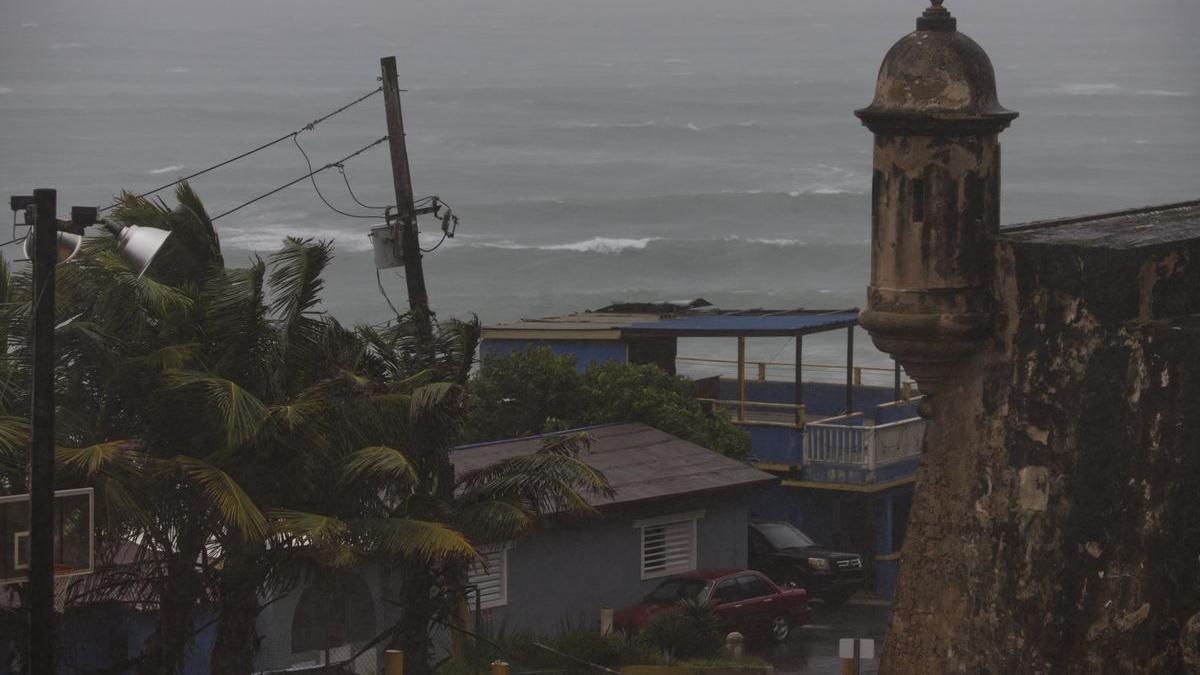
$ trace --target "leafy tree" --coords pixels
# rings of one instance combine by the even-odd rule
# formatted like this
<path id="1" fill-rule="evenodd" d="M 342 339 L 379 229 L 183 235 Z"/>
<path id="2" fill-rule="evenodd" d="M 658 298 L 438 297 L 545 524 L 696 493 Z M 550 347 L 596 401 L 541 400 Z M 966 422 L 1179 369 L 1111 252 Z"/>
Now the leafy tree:
<path id="1" fill-rule="evenodd" d="M 486 360 L 470 383 L 471 405 L 465 436 L 470 441 L 494 440 L 539 434 L 547 431 L 547 420 L 581 420 L 585 413 L 581 387 L 582 381 L 577 371 L 575 357 L 568 355 L 556 355 L 547 347 L 537 347 L 514 352 L 505 356 L 492 356 Z"/>
<path id="2" fill-rule="evenodd" d="M 185 183 L 177 190 L 177 208 L 126 195 L 112 215 L 119 222 L 167 228 L 173 234 L 148 275 L 138 278 L 124 268 L 108 238 L 89 239 L 77 260 L 58 268 L 58 315 L 72 319 L 58 330 L 58 430 L 60 487 L 95 486 L 100 569 L 76 588 L 79 601 L 131 598 L 157 609 L 156 624 L 139 658 L 116 669 L 158 674 L 180 672 L 202 611 L 216 615 L 217 636 L 212 655 L 213 673 L 249 674 L 257 642 L 255 621 L 264 597 L 288 592 L 326 570 L 377 559 L 403 576 L 402 620 L 393 637 L 408 650 L 410 672 L 429 673 L 429 633 L 435 621 L 451 622 L 475 545 L 520 536 L 549 512 L 589 510 L 583 494 L 609 490 L 604 478 L 574 456 L 585 439 L 571 436 L 532 456 L 515 458 L 456 479 L 448 459 L 465 415 L 465 383 L 473 362 L 479 331 L 477 322 L 449 322 L 439 327 L 431 344 L 420 342 L 407 316 L 390 325 L 347 328 L 319 309 L 323 272 L 333 254 L 329 243 L 287 238 L 278 252 L 243 269 L 225 269 L 216 233 L 199 199 Z M 24 492 L 28 442 L 29 274 L 12 275 L 0 264 L 0 336 L 9 347 L 0 358 L 0 490 Z M 129 542 L 138 542 L 134 564 L 109 564 Z"/>
<path id="3" fill-rule="evenodd" d="M 554 354 L 548 347 L 534 347 L 505 356 L 494 356 L 486 360 L 471 382 L 471 407 L 465 437 L 477 441 L 516 437 L 567 428 L 614 422 L 641 422 L 733 457 L 743 458 L 750 448 L 748 434 L 722 415 L 713 413 L 692 398 L 692 383 L 685 378 L 671 375 L 656 366 L 613 362 L 590 365 L 582 374 L 577 373 L 574 356 Z"/>

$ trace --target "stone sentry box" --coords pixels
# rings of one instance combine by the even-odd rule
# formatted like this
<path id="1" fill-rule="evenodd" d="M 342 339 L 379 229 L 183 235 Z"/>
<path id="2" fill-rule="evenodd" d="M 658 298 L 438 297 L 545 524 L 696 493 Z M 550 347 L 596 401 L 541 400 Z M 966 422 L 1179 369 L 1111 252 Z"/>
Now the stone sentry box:
<path id="1" fill-rule="evenodd" d="M 902 38 L 890 49 L 879 71 L 874 101 L 855 113 L 875 135 L 872 198 L 872 265 L 867 309 L 859 318 L 878 348 L 897 359 L 925 393 L 935 396 L 954 365 L 974 351 L 988 324 L 989 236 L 997 233 L 999 218 L 1000 151 L 997 135 L 1018 115 L 998 103 L 993 66 L 980 45 L 956 30 L 956 20 L 936 1 L 917 22 L 917 30 Z"/>
<path id="2" fill-rule="evenodd" d="M 872 281 L 862 323 L 880 348 L 898 359 L 927 394 L 929 421 L 880 671 L 884 675 L 919 673 L 1059 674 L 1200 672 L 1200 530 L 1196 499 L 1200 470 L 1200 200 L 999 229 L 999 134 L 1016 115 L 997 104 L 993 67 L 980 47 L 957 31 L 953 18 L 935 0 L 912 32 L 893 47 L 882 64 L 874 102 L 856 113 L 875 134 Z"/>

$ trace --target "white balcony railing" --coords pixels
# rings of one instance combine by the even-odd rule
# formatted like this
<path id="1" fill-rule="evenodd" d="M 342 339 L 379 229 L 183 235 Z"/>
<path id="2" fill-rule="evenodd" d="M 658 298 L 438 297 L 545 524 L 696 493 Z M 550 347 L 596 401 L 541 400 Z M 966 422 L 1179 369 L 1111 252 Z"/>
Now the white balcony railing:
<path id="1" fill-rule="evenodd" d="M 805 428 L 805 463 L 815 462 L 858 465 L 871 469 L 921 455 L 926 421 L 919 417 L 876 426 L 852 426 L 826 422 L 808 424 Z"/>

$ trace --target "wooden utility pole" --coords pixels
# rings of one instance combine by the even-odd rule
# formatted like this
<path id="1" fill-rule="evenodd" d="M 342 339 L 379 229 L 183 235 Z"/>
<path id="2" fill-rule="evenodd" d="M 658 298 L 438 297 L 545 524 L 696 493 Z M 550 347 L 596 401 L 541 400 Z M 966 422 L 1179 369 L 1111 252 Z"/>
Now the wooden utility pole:
<path id="1" fill-rule="evenodd" d="M 55 411 L 55 268 L 58 257 L 58 237 L 55 189 L 38 189 L 33 192 L 35 208 L 32 295 L 32 331 L 33 353 L 32 372 L 30 487 L 31 499 L 31 524 L 29 568 L 31 620 L 30 664 L 26 666 L 29 675 L 52 675 L 55 671 L 54 545 Z"/>
<path id="2" fill-rule="evenodd" d="M 429 349 L 432 345 L 432 321 L 425 282 L 408 157 L 401 108 L 396 61 L 394 56 L 381 58 L 382 83 L 387 119 L 387 128 L 399 226 L 399 239 L 401 247 L 401 257 L 404 264 L 410 314 L 422 347 Z"/>

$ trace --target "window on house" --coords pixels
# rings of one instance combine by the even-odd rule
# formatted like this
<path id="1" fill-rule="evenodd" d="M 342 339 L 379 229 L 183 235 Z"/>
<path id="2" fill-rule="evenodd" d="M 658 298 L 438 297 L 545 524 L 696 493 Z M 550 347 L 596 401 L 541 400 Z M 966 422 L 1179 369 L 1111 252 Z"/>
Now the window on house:
<path id="1" fill-rule="evenodd" d="M 696 569 L 696 522 L 704 512 L 694 512 L 637 521 L 634 526 L 641 529 L 641 578 L 646 579 L 689 571 Z"/>
<path id="2" fill-rule="evenodd" d="M 473 563 L 468 572 L 468 584 L 478 587 L 480 608 L 485 609 L 507 605 L 507 544 L 479 548 L 480 558 Z M 475 608 L 475 598 L 473 594 L 467 598 L 472 610 Z"/>

